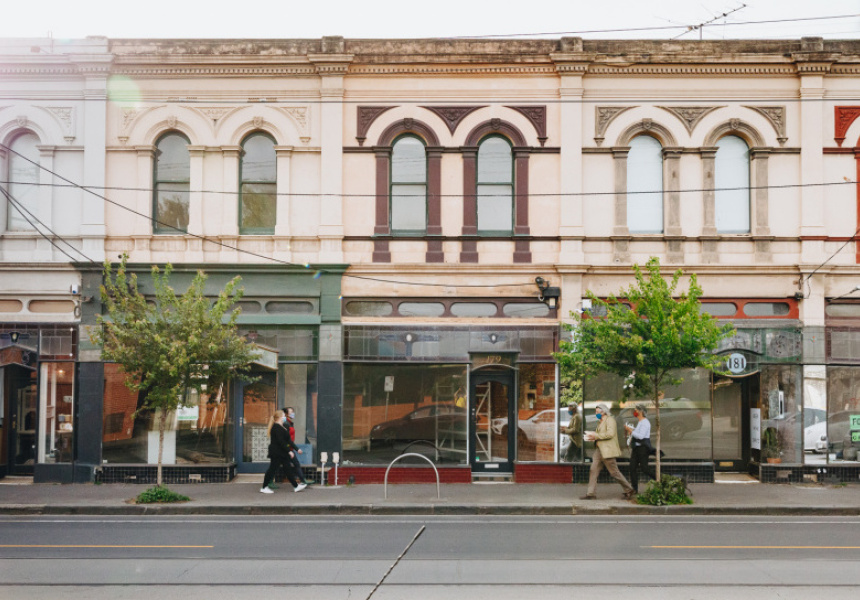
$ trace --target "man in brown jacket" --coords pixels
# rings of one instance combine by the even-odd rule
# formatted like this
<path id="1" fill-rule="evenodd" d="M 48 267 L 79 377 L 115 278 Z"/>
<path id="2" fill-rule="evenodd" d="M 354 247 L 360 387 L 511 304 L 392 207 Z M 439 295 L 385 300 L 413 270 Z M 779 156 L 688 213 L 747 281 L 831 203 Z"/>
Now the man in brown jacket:
<path id="1" fill-rule="evenodd" d="M 599 423 L 595 431 L 586 431 L 584 437 L 585 441 L 595 441 L 597 446 L 593 455 L 592 464 L 590 468 L 589 481 L 587 492 L 581 499 L 586 500 L 596 499 L 596 486 L 599 475 L 604 466 L 615 480 L 619 482 L 624 490 L 624 499 L 630 499 L 635 493 L 632 487 L 619 470 L 615 460 L 622 454 L 617 437 L 616 421 L 610 413 L 609 408 L 605 403 L 601 403 L 596 406 L 595 412 Z"/>

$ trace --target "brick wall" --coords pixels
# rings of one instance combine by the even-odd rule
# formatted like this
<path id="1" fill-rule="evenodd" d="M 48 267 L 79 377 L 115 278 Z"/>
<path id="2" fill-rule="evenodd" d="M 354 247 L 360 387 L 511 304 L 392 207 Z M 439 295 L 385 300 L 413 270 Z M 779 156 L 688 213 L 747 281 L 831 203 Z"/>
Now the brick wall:
<path id="1" fill-rule="evenodd" d="M 556 483 L 569 484 L 573 482 L 573 469 L 570 464 L 554 463 L 550 464 L 536 463 L 516 463 L 514 469 L 514 481 L 517 483 Z"/>
<path id="2" fill-rule="evenodd" d="M 429 483 L 436 483 L 436 477 L 432 467 L 393 467 L 389 473 L 388 482 L 392 484 Z M 352 475 L 356 484 L 380 484 L 384 482 L 386 467 L 364 467 L 340 466 L 338 472 L 338 479 L 341 484 L 346 483 Z M 440 483 L 471 483 L 471 469 L 467 467 L 448 467 L 438 469 Z M 333 472 L 326 477 L 333 478 Z"/>

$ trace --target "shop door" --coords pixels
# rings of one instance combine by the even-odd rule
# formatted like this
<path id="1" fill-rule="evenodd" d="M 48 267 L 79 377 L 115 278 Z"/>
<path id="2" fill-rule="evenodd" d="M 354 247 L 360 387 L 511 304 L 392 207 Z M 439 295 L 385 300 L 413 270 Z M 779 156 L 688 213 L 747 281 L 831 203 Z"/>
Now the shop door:
<path id="1" fill-rule="evenodd" d="M 744 378 L 731 378 L 714 375 L 712 414 L 713 422 L 713 455 L 716 471 L 728 471 L 747 472 L 751 455 L 750 448 L 750 409 L 753 403 L 750 401 L 758 395 L 759 375 L 755 374 Z"/>
<path id="2" fill-rule="evenodd" d="M 8 471 L 14 475 L 29 475 L 33 474 L 36 457 L 37 429 L 37 407 L 35 370 L 16 365 L 9 365 L 2 368 L 2 402 L 0 402 L 7 414 L 4 419 L 3 431 L 6 436 L 5 442 Z"/>
<path id="3" fill-rule="evenodd" d="M 481 372 L 473 373 L 471 379 L 470 434 L 471 464 L 473 473 L 512 473 L 516 447 L 517 422 L 516 417 L 516 390 L 513 371 L 506 372 Z"/>
<path id="4" fill-rule="evenodd" d="M 247 473 L 263 473 L 267 468 L 270 461 L 267 455 L 269 446 L 268 425 L 270 417 L 281 407 L 277 406 L 277 372 L 262 371 L 251 374 L 259 379 L 252 383 L 239 382 L 235 387 L 234 403 L 236 410 L 235 452 L 238 472 Z"/>

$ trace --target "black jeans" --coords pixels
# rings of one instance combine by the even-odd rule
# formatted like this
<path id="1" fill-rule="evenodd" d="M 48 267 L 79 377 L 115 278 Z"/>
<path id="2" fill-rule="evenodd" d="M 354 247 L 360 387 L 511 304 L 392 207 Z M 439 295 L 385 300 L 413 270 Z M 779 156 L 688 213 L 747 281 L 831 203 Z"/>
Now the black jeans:
<path id="1" fill-rule="evenodd" d="M 284 474 L 294 489 L 298 484 L 290 457 L 274 457 L 270 459 L 270 464 L 265 474 L 262 487 L 265 488 L 273 481 L 278 471 Z"/>
<path id="2" fill-rule="evenodd" d="M 640 473 L 647 475 L 653 479 L 654 477 L 649 468 L 649 461 L 650 453 L 648 448 L 644 446 L 635 446 L 632 448 L 629 466 L 630 468 L 630 483 L 634 490 L 638 491 L 638 482 Z"/>

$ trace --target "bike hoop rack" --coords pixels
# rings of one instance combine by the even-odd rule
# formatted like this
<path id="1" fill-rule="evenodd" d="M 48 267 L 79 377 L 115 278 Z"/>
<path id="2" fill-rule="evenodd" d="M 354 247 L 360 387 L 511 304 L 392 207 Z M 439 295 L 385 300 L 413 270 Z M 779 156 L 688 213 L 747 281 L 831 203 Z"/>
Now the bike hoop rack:
<path id="1" fill-rule="evenodd" d="M 387 499 L 387 483 L 389 472 L 395 463 L 401 459 L 408 457 L 419 457 L 425 459 L 433 468 L 436 476 L 437 494 L 437 499 L 441 500 L 441 495 L 440 480 L 438 470 L 433 462 L 427 457 L 421 454 L 415 453 L 406 453 L 397 457 L 391 462 L 386 470 L 384 480 L 384 499 Z"/>

